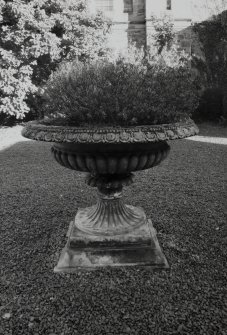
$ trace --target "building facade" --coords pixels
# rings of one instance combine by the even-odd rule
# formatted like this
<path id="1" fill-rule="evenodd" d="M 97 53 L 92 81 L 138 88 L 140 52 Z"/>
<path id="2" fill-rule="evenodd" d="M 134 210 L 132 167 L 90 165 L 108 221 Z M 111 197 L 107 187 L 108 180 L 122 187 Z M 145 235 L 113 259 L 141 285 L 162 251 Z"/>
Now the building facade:
<path id="1" fill-rule="evenodd" d="M 109 40 L 110 47 L 117 49 L 125 49 L 131 41 L 136 43 L 136 45 L 140 47 L 149 45 L 153 27 L 152 26 L 151 16 L 154 15 L 158 17 L 165 15 L 170 16 L 173 20 L 174 24 L 174 28 L 177 33 L 179 43 L 181 48 L 190 54 L 192 41 L 191 30 L 190 28 L 192 23 L 204 20 L 208 18 L 212 15 L 227 9 L 227 0 L 88 0 L 90 10 L 94 12 L 99 10 L 103 12 L 105 16 L 111 19 L 113 23 Z"/>

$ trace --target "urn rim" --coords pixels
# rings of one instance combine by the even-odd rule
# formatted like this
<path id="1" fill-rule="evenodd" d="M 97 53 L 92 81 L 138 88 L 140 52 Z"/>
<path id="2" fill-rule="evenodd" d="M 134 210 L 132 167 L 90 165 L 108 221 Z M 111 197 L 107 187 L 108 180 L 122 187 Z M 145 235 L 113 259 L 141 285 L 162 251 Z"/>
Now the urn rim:
<path id="1" fill-rule="evenodd" d="M 185 138 L 199 134 L 199 130 L 193 120 L 189 119 L 188 121 L 175 123 L 166 124 L 122 127 L 83 127 L 61 126 L 46 125 L 36 122 L 30 122 L 22 129 L 22 135 L 27 138 L 40 141 L 60 143 L 75 143 L 79 144 L 98 143 L 110 143 L 114 144 L 131 143 L 144 143 L 165 141 Z"/>

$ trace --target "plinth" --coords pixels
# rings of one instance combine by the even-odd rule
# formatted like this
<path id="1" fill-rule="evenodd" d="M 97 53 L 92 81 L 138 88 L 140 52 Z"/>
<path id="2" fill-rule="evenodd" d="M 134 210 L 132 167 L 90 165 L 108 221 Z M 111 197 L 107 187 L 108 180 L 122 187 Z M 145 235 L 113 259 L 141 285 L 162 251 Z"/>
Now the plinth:
<path id="1" fill-rule="evenodd" d="M 75 272 L 83 270 L 93 270 L 108 266 L 114 267 L 133 266 L 145 266 L 152 269 L 157 268 L 168 268 L 168 263 L 161 249 L 156 236 L 156 231 L 153 226 L 151 220 L 146 220 L 148 221 L 141 226 L 130 233 L 112 236 L 90 235 L 83 232 L 76 227 L 73 221 L 70 225 L 68 240 L 64 249 L 62 250 L 60 258 L 57 265 L 54 269 L 55 272 Z"/>
<path id="2" fill-rule="evenodd" d="M 108 266 L 114 267 L 133 266 L 144 266 L 152 268 L 168 268 L 168 263 L 161 249 L 156 236 L 156 232 L 152 224 L 151 220 L 147 218 L 143 208 L 126 205 L 121 201 L 122 193 L 122 181 L 120 184 L 109 180 L 107 184 L 102 178 L 101 184 L 98 177 L 100 187 L 94 182 L 95 178 L 92 178 L 92 184 L 98 187 L 99 191 L 99 200 L 96 205 L 86 208 L 80 208 L 77 213 L 75 220 L 71 222 L 68 234 L 68 240 L 64 249 L 63 249 L 58 263 L 54 270 L 56 272 L 75 272 L 83 270 L 92 270 Z M 130 184 L 131 178 L 123 178 Z M 91 176 L 86 182 L 91 182 Z"/>

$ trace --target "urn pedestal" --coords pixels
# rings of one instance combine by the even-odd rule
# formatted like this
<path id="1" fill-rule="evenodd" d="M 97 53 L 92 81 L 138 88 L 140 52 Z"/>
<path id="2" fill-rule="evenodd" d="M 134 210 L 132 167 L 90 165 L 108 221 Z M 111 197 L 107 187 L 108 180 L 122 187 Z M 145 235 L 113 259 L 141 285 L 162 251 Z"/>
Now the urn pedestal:
<path id="1" fill-rule="evenodd" d="M 133 182 L 133 172 L 154 167 L 166 158 L 170 149 L 167 140 L 187 137 L 198 133 L 198 129 L 191 120 L 184 124 L 173 124 L 167 125 L 127 128 L 101 128 L 97 129 L 51 126 L 47 126 L 40 124 L 29 124 L 21 133 L 26 137 L 38 140 L 53 142 L 52 153 L 56 161 L 63 166 L 75 170 L 85 172 L 87 184 L 98 189 L 98 201 L 95 205 L 85 208 L 79 208 L 75 218 L 70 224 L 67 243 L 61 254 L 59 261 L 54 270 L 58 272 L 74 272 L 84 270 L 91 270 L 107 266 L 146 266 L 150 268 L 168 268 L 168 263 L 159 245 L 154 227 L 142 208 L 124 204 L 122 197 L 122 190 L 124 186 L 130 186 Z"/>
<path id="2" fill-rule="evenodd" d="M 115 267 L 124 266 L 145 266 L 151 268 L 168 268 L 168 263 L 160 247 L 156 236 L 156 232 L 152 224 L 151 220 L 148 219 L 143 225 L 127 233 L 119 235 L 106 236 L 91 234 L 87 234 L 77 228 L 73 221 L 71 222 L 67 244 L 61 253 L 61 255 L 57 265 L 54 269 L 55 272 L 74 272 L 84 270 L 91 270 L 102 267 L 109 266 Z M 80 209 L 77 214 L 77 216 L 80 212 Z M 76 215 L 76 220 L 78 219 Z"/>

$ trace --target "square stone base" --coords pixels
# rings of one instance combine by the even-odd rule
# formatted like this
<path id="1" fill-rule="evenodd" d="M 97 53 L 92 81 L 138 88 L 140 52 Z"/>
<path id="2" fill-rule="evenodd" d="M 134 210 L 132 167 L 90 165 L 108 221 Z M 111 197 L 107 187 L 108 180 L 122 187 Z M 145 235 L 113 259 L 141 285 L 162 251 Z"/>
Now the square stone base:
<path id="1" fill-rule="evenodd" d="M 150 219 L 144 225 L 133 231 L 123 235 L 108 236 L 94 235 L 90 235 L 81 231 L 71 221 L 68 233 L 68 240 L 64 249 L 62 250 L 60 258 L 57 265 L 54 269 L 55 272 L 77 272 L 83 270 L 92 270 L 109 266 L 113 267 L 132 266 L 145 266 L 151 268 L 167 268 L 169 267 L 166 259 L 160 247 L 156 236 L 156 232 Z"/>

